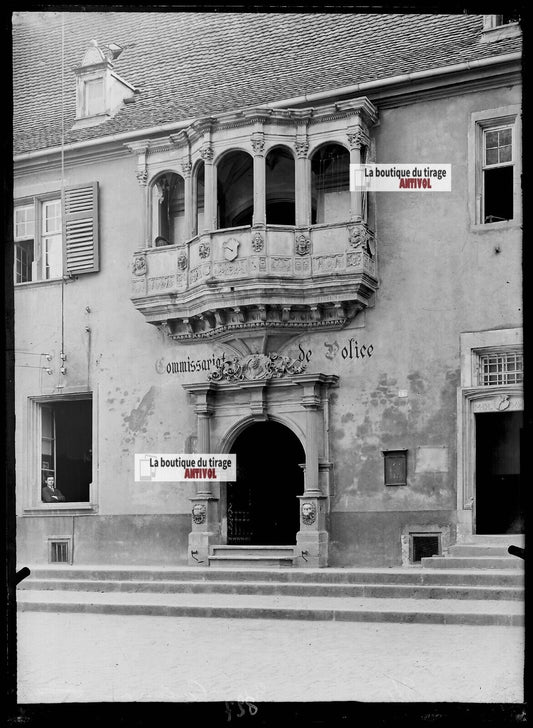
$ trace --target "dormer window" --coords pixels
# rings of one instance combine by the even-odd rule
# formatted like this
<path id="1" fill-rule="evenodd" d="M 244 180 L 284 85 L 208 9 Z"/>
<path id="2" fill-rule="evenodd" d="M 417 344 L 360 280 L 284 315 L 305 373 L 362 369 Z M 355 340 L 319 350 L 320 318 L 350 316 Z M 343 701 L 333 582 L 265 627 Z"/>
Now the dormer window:
<path id="1" fill-rule="evenodd" d="M 73 129 L 96 125 L 114 116 L 122 107 L 125 101 L 133 98 L 137 91 L 134 87 L 119 76 L 114 70 L 113 62 L 123 50 L 117 45 L 99 46 L 97 41 L 93 40 L 83 57 L 80 66 L 74 70 L 77 77 L 77 111 L 76 120 Z"/>
<path id="2" fill-rule="evenodd" d="M 493 42 L 501 40 L 520 36 L 521 32 L 519 24 L 520 19 L 518 14 L 510 14 L 506 15 L 483 15 L 483 30 L 481 40 L 482 43 Z"/>

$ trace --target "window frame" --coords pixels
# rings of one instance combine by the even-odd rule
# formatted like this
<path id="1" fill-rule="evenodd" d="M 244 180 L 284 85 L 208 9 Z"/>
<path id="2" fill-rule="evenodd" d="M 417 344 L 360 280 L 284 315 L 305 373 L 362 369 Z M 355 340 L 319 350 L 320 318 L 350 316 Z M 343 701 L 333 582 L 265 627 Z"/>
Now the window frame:
<path id="1" fill-rule="evenodd" d="M 62 394 L 28 397 L 27 422 L 27 447 L 25 458 L 26 481 L 24 491 L 23 515 L 27 516 L 47 514 L 60 516 L 72 513 L 98 513 L 98 433 L 97 429 L 98 417 L 98 399 L 92 391 L 71 391 Z M 76 501 L 52 503 L 44 503 L 41 498 L 41 475 L 42 453 L 41 449 L 42 435 L 42 406 L 51 406 L 58 403 L 81 400 L 90 400 L 92 404 L 92 416 L 91 420 L 92 434 L 92 480 L 89 490 L 89 501 Z"/>
<path id="2" fill-rule="evenodd" d="M 522 219 L 521 175 L 522 171 L 521 150 L 521 122 L 519 105 L 512 105 L 504 107 L 472 113 L 469 132 L 469 199 L 471 231 L 476 232 L 505 229 L 520 226 Z M 488 131 L 499 130 L 503 128 L 512 128 L 512 162 L 495 165 L 489 165 L 489 168 L 513 167 L 513 217 L 509 220 L 488 223 L 484 222 L 484 179 L 486 166 L 485 161 L 485 136 Z"/>
<path id="3" fill-rule="evenodd" d="M 48 203 L 58 201 L 60 205 L 61 221 L 63 216 L 61 192 L 58 190 L 40 195 L 15 199 L 13 206 L 13 243 L 15 248 L 14 263 L 14 282 L 15 286 L 27 285 L 32 283 L 54 281 L 61 280 L 63 273 L 63 233 L 62 226 L 60 234 L 62 249 L 62 272 L 60 276 L 47 278 L 43 276 L 45 269 L 44 240 L 45 236 L 42 223 L 44 206 Z M 32 238 L 21 238 L 16 235 L 15 216 L 17 208 L 34 208 L 33 258 L 32 265 L 32 277 L 30 281 L 23 281 L 17 282 L 16 259 L 16 248 L 18 243 L 31 240 Z"/>

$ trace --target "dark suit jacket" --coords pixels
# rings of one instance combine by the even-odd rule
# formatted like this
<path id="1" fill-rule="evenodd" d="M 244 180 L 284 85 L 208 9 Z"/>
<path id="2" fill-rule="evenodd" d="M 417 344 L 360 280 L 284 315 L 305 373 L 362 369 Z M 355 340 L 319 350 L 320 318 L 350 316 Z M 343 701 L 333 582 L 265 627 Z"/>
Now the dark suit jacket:
<path id="1" fill-rule="evenodd" d="M 42 489 L 42 501 L 48 503 L 63 502 L 66 500 L 63 494 L 57 489 L 52 489 L 45 485 Z"/>

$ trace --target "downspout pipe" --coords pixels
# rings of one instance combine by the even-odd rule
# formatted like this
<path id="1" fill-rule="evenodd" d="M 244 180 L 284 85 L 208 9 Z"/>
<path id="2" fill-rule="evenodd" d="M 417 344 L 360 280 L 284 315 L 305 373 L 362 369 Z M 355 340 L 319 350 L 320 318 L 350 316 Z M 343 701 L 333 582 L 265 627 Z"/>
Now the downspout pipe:
<path id="1" fill-rule="evenodd" d="M 362 94 L 370 90 L 411 83 L 444 75 L 450 75 L 520 61 L 522 57 L 520 51 L 497 56 L 441 67 L 369 81 L 316 93 L 306 94 L 300 96 L 245 108 L 265 108 L 270 109 L 300 106 L 302 104 L 320 102 L 346 95 Z M 182 121 L 136 130 L 68 144 L 64 148 L 65 152 L 94 147 L 114 142 L 126 141 L 141 137 L 146 137 L 167 132 L 174 132 L 189 126 L 195 121 L 203 117 L 194 117 Z M 13 156 L 16 163 L 60 153 L 61 147 L 51 147 L 45 149 L 23 153 Z"/>

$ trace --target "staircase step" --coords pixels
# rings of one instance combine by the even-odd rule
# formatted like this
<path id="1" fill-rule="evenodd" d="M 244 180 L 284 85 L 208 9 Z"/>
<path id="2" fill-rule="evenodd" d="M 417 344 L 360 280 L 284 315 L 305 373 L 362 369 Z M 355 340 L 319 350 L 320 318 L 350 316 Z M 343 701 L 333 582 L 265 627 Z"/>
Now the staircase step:
<path id="1" fill-rule="evenodd" d="M 294 558 L 294 554 L 295 546 L 275 546 L 235 545 L 217 545 L 210 548 L 210 557 L 215 556 L 229 556 L 241 558 L 246 557 L 260 556 L 269 557 L 285 557 Z"/>
<path id="2" fill-rule="evenodd" d="M 126 580 L 56 579 L 30 579 L 27 584 L 27 588 L 33 590 L 45 590 L 98 592 L 175 593 L 206 593 L 280 595 L 297 596 L 397 598 L 436 599 L 483 599 L 520 600 L 524 598 L 524 589 L 519 587 L 483 586 L 428 586 L 404 584 L 335 584 L 313 583 L 282 583 L 259 581 L 236 582 L 232 581 L 173 581 L 169 580 L 157 581 Z"/>
<path id="3" fill-rule="evenodd" d="M 516 557 L 471 556 L 433 556 L 431 557 L 425 557 L 421 559 L 422 566 L 432 568 L 443 568 L 448 569 L 452 568 L 471 569 L 500 569 L 519 570 L 524 568 L 524 561 Z"/>
<path id="4" fill-rule="evenodd" d="M 395 599 L 306 597 L 304 602 L 301 597 L 230 594 L 196 594 L 112 593 L 26 590 L 18 593 L 18 608 L 22 611 L 81 612 L 121 614 L 239 618 L 334 620 L 347 621 L 493 625 L 521 626 L 524 622 L 522 602 L 507 600 L 462 600 L 459 605 L 455 599 L 422 600 L 418 599 Z"/>
<path id="5" fill-rule="evenodd" d="M 473 543 L 471 544 L 458 544 L 451 546 L 448 550 L 448 556 L 488 556 L 517 559 L 517 557 L 508 553 L 508 548 L 506 545 Z"/>
<path id="6" fill-rule="evenodd" d="M 31 566 L 31 576 L 17 585 L 17 591 L 30 588 L 34 579 L 44 580 L 149 581 L 188 581 L 200 582 L 233 581 L 237 583 L 244 583 L 249 581 L 271 583 L 311 583 L 328 585 L 341 584 L 380 584 L 393 585 L 397 584 L 433 586 L 486 586 L 522 588 L 524 583 L 524 569 L 473 569 L 413 567 L 369 568 L 348 569 L 336 568 L 321 569 L 317 568 L 251 568 L 246 571 L 236 571 L 232 568 L 188 567 L 137 567 L 90 565 L 84 566 Z M 428 562 L 433 562 L 433 556 Z"/>
<path id="7" fill-rule="evenodd" d="M 279 556 L 273 555 L 249 555 L 243 554 L 241 555 L 214 555 L 208 557 L 209 566 L 216 568 L 220 567 L 225 568 L 250 568 L 250 566 L 262 568 L 286 568 L 293 565 L 294 559 L 293 555 L 287 556 L 283 555 Z"/>
<path id="8" fill-rule="evenodd" d="M 487 535 L 477 534 L 464 537 L 460 543 L 492 544 L 497 545 L 504 545 L 507 547 L 511 545 L 522 547 L 525 545 L 525 534 L 489 534 Z"/>

